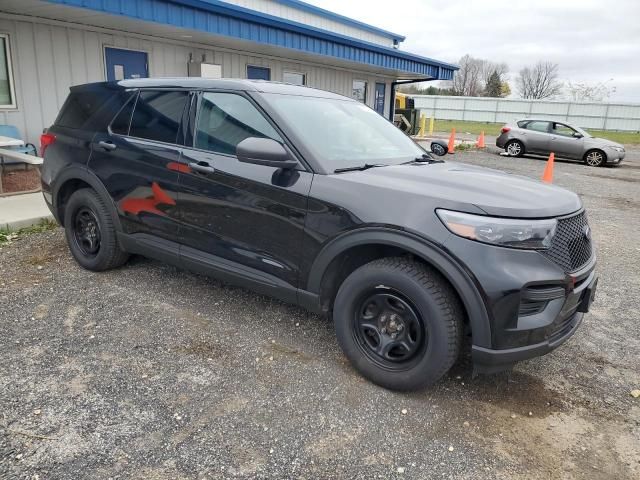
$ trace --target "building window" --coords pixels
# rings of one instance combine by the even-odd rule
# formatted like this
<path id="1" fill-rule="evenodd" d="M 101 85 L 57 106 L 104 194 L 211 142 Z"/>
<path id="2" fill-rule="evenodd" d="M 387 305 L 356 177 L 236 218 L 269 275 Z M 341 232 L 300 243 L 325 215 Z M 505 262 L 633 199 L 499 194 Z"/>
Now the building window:
<path id="1" fill-rule="evenodd" d="M 306 85 L 306 75 L 301 73 L 293 72 L 288 72 L 284 71 L 283 74 L 283 82 L 296 85 L 300 85 L 302 86 Z"/>
<path id="2" fill-rule="evenodd" d="M 0 108 L 16 108 L 15 98 L 15 94 L 12 71 L 11 64 L 11 58 L 8 35 L 4 34 L 0 34 Z"/>
<path id="3" fill-rule="evenodd" d="M 247 79 L 265 80 L 270 81 L 270 69 L 267 67 L 263 67 L 247 65 Z"/>
<path id="4" fill-rule="evenodd" d="M 352 93 L 352 97 L 359 102 L 366 103 L 367 91 L 367 82 L 360 80 L 354 80 L 352 86 L 353 84 Z"/>

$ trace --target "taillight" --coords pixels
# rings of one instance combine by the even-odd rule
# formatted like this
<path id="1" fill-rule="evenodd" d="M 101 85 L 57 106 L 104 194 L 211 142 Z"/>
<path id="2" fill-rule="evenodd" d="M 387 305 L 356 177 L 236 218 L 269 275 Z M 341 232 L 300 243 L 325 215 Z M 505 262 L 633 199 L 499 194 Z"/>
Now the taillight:
<path id="1" fill-rule="evenodd" d="M 41 135 L 40 140 L 40 156 L 44 158 L 45 151 L 48 146 L 53 144 L 56 140 L 56 136 L 52 134 L 46 133 L 45 133 Z"/>
<path id="2" fill-rule="evenodd" d="M 510 131 L 511 129 L 510 127 L 506 126 L 504 126 L 503 128 L 502 126 L 501 133 L 506 133 Z"/>

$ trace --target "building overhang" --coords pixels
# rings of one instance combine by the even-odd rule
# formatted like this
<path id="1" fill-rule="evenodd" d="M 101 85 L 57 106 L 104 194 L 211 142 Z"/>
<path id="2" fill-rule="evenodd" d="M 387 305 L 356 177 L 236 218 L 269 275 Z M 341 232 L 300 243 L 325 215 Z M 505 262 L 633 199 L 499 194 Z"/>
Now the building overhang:
<path id="1" fill-rule="evenodd" d="M 246 50 L 263 54 L 359 69 L 401 78 L 432 80 L 451 80 L 457 66 L 346 36 L 270 15 L 214 0 L 108 0 L 98 1 L 76 0 L 7 0 L 0 9 L 12 13 L 63 21 L 179 40 Z"/>

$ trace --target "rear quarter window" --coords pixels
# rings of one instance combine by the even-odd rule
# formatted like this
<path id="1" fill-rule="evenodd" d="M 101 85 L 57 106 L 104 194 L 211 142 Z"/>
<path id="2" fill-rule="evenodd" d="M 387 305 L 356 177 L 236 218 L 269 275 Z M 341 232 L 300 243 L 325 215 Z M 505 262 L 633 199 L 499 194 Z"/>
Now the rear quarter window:
<path id="1" fill-rule="evenodd" d="M 127 99 L 130 94 L 121 90 L 102 88 L 97 88 L 78 91 L 72 91 L 69 95 L 54 125 L 72 129 L 91 130 L 106 130 L 107 126 L 119 111 Z"/>

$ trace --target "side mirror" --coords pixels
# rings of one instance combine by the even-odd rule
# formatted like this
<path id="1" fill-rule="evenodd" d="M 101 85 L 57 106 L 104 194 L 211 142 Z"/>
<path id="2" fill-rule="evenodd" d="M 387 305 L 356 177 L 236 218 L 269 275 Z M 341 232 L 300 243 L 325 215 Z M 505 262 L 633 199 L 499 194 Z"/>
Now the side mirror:
<path id="1" fill-rule="evenodd" d="M 583 135 L 578 132 L 574 132 L 572 136 L 577 139 L 579 139 L 583 137 Z"/>
<path id="2" fill-rule="evenodd" d="M 284 146 L 275 140 L 266 138 L 251 137 L 245 139 L 238 144 L 236 148 L 236 156 L 240 162 L 268 166 L 285 169 L 291 169 L 296 167 L 298 163 L 284 147 Z"/>

